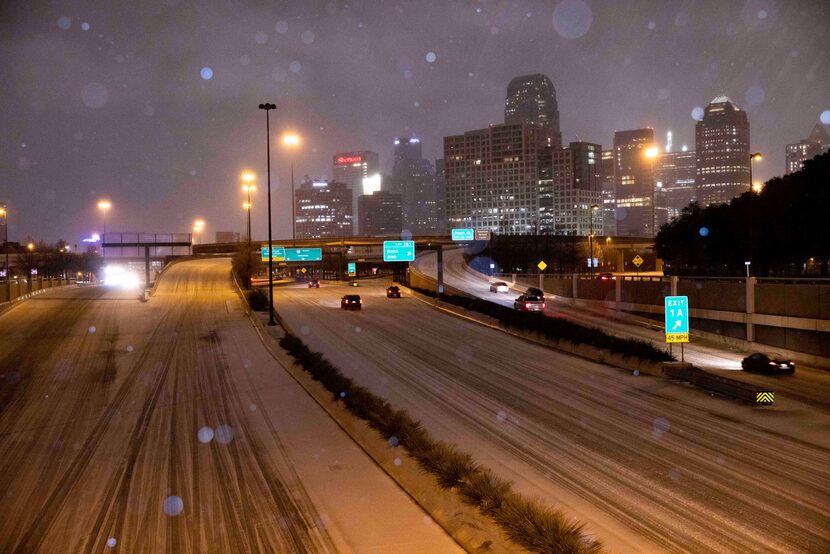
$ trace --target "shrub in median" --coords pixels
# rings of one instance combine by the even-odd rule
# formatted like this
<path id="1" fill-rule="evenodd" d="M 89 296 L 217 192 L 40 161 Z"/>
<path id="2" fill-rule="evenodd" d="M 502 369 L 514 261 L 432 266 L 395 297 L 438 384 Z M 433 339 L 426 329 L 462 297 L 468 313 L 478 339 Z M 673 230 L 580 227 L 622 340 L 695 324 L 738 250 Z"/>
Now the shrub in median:
<path id="1" fill-rule="evenodd" d="M 269 304 L 267 295 L 261 291 L 256 289 L 246 291 L 247 301 L 252 310 L 257 311 L 264 311 L 268 309 Z"/>
<path id="2" fill-rule="evenodd" d="M 439 297 L 441 301 L 489 316 L 499 321 L 502 325 L 524 331 L 535 331 L 550 339 L 557 340 L 565 340 L 578 344 L 586 344 L 621 355 L 656 362 L 672 361 L 675 359 L 664 351 L 643 340 L 616 337 L 596 328 L 582 325 L 556 317 L 541 317 L 537 314 L 516 311 L 508 307 L 478 298 L 446 294 Z M 437 298 L 436 292 L 414 287 L 409 287 L 422 294 Z"/>
<path id="3" fill-rule="evenodd" d="M 567 518 L 562 514 L 512 492 L 512 484 L 499 478 L 491 471 L 477 464 L 472 456 L 445 442 L 433 439 L 420 424 L 402 410 L 396 410 L 386 401 L 344 375 L 319 353 L 313 352 L 296 336 L 287 333 L 280 341 L 280 345 L 293 356 L 300 366 L 332 393 L 335 400 L 342 401 L 349 412 L 365 421 L 387 439 L 392 447 L 402 446 L 418 464 L 421 470 L 434 476 L 442 487 L 456 491 L 464 501 L 495 521 L 513 542 L 533 552 L 558 553 L 595 553 L 601 551 L 601 543 L 583 534 L 583 526 Z"/>

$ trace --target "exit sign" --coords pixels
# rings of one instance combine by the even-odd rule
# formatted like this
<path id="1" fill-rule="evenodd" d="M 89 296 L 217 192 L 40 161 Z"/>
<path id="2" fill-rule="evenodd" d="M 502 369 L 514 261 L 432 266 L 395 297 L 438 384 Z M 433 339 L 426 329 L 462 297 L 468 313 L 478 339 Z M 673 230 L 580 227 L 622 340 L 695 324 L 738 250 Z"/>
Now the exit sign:
<path id="1" fill-rule="evenodd" d="M 475 229 L 452 229 L 451 234 L 451 239 L 454 241 L 473 241 L 475 238 Z"/>
<path id="2" fill-rule="evenodd" d="M 384 262 L 405 262 L 414 261 L 415 257 L 415 245 L 414 241 L 383 241 L 383 258 Z"/>

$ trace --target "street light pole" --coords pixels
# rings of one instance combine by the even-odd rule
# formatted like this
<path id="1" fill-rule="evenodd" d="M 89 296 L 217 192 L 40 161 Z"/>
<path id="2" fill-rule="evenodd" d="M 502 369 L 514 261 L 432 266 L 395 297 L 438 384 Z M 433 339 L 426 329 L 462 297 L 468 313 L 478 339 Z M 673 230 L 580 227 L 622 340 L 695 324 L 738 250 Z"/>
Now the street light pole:
<path id="1" fill-rule="evenodd" d="M 594 212 L 598 209 L 598 205 L 592 204 L 589 211 L 590 217 L 589 247 L 589 274 L 592 279 L 594 272 L 593 259 L 593 226 Z"/>
<path id="2" fill-rule="evenodd" d="M 755 190 L 753 179 L 753 162 L 756 160 L 760 161 L 763 158 L 761 153 L 756 152 L 750 155 L 749 164 L 750 191 L 749 210 L 749 227 L 748 231 L 749 235 L 749 264 L 747 267 L 747 277 L 750 276 L 754 263 L 754 256 L 753 239 L 754 233 L 753 210 Z"/>
<path id="3" fill-rule="evenodd" d="M 289 148 L 290 156 L 290 171 L 291 193 L 292 217 L 292 246 L 296 247 L 296 209 L 294 196 L 295 196 L 294 174 L 293 159 L 295 147 L 300 143 L 300 136 L 294 133 L 290 133 L 283 136 L 283 144 Z"/>
<path id="4" fill-rule="evenodd" d="M 4 204 L 0 206 L 0 215 L 2 215 L 4 220 L 4 241 L 5 263 L 7 296 L 6 300 L 10 302 L 11 300 L 10 284 L 11 274 L 9 264 L 9 255 L 8 232 L 8 206 Z"/>
<path id="5" fill-rule="evenodd" d="M 273 256 L 272 233 L 271 198 L 271 183 L 270 160 L 270 128 L 269 111 L 277 108 L 275 104 L 269 103 L 259 104 L 259 109 L 266 110 L 266 126 L 267 174 L 268 230 L 268 241 L 269 249 L 268 253 L 269 279 L 269 326 L 276 326 L 273 298 Z"/>

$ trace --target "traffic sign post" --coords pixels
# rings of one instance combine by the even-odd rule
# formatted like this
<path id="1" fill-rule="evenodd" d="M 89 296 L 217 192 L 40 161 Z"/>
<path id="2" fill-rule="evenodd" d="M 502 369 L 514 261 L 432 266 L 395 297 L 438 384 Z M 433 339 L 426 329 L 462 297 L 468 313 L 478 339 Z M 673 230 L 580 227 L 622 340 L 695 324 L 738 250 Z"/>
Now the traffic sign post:
<path id="1" fill-rule="evenodd" d="M 272 252 L 274 261 L 285 261 L 286 257 L 286 249 L 281 246 L 272 246 Z M 268 261 L 269 259 L 268 246 L 261 247 L 261 257 L 262 261 Z"/>
<path id="2" fill-rule="evenodd" d="M 689 342 L 689 308 L 687 296 L 669 296 L 664 298 L 665 330 L 666 342 L 670 344 L 677 343 L 681 343 L 681 361 L 684 361 L 683 344 Z"/>
<path id="3" fill-rule="evenodd" d="M 451 239 L 454 241 L 471 241 L 475 240 L 475 229 L 451 229 Z"/>
<path id="4" fill-rule="evenodd" d="M 384 262 L 407 262 L 414 261 L 415 257 L 415 241 L 383 241 L 383 258 Z"/>
<path id="5" fill-rule="evenodd" d="M 285 261 L 292 262 L 299 262 L 322 261 L 322 248 L 285 248 Z"/>
<path id="6" fill-rule="evenodd" d="M 475 239 L 477 241 L 491 241 L 491 229 L 476 229 L 474 233 Z"/>

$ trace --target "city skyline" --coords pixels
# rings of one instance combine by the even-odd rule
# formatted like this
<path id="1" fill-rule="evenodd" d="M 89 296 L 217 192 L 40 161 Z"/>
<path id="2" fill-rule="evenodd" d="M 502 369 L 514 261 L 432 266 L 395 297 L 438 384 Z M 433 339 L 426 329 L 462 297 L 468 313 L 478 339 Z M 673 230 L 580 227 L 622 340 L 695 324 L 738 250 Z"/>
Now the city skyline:
<path id="1" fill-rule="evenodd" d="M 617 130 L 653 127 L 658 138 L 671 128 L 677 147 L 694 144 L 694 112 L 720 93 L 732 97 L 747 113 L 752 125 L 752 149 L 765 153 L 754 172 L 759 181 L 783 174 L 785 145 L 802 139 L 830 106 L 820 92 L 828 89 L 828 75 L 819 69 L 826 64 L 824 3 L 755 1 L 736 5 L 643 2 L 625 9 L 571 1 L 549 4 L 538 2 L 481 2 L 449 6 L 432 2 L 419 11 L 399 2 L 377 8 L 331 3 L 320 9 L 297 4 L 277 10 L 247 5 L 233 14 L 173 0 L 151 9 L 102 10 L 85 3 L 65 7 L 38 3 L 3 7 L 2 30 L 9 48 L 1 64 L 12 86 L 0 93 L 0 118 L 6 129 L 0 161 L 0 200 L 10 204 L 10 239 L 76 240 L 102 227 L 94 203 L 103 196 L 114 203 L 109 218 L 113 229 L 127 231 L 187 231 L 196 217 L 206 220 L 209 232 L 242 229 L 245 215 L 224 208 L 240 202 L 238 175 L 244 170 L 256 172 L 260 186 L 265 184 L 264 123 L 255 106 L 264 100 L 277 103 L 272 132 L 295 131 L 304 138 L 294 155 L 296 176 L 328 177 L 334 152 L 379 151 L 382 174 L 390 173 L 394 137 L 408 134 L 422 138 L 425 159 L 440 159 L 441 138 L 502 122 L 506 86 L 516 76 L 537 73 L 549 76 L 556 90 L 563 142 L 580 140 L 607 145 Z M 289 157 L 276 137 L 272 137 L 275 235 L 290 235 L 290 200 L 285 202 Z M 254 217 L 254 236 L 263 235 L 263 217 Z M 253 197 L 255 214 L 264 209 L 262 193 Z M 186 34 L 181 29 L 212 30 Z"/>

